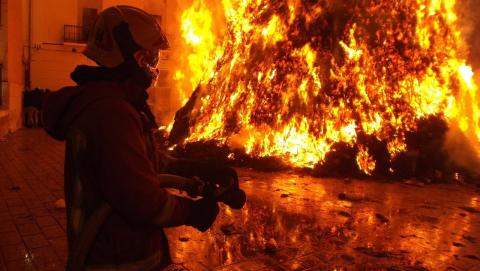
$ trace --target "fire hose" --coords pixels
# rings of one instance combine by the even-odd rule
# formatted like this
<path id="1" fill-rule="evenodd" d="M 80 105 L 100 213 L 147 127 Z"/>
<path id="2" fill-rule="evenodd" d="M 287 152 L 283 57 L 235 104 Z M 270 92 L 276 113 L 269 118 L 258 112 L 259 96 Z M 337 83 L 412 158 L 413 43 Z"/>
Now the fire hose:
<path id="1" fill-rule="evenodd" d="M 200 197 L 212 199 L 218 202 L 222 202 L 233 209 L 241 209 L 244 205 L 246 201 L 246 195 L 239 185 L 237 172 L 233 168 L 223 165 L 212 163 L 186 159 L 172 159 L 164 169 L 164 173 L 185 177 L 188 180 L 171 182 L 161 182 L 161 186 L 165 188 L 173 188 L 185 191 L 191 197 Z"/>

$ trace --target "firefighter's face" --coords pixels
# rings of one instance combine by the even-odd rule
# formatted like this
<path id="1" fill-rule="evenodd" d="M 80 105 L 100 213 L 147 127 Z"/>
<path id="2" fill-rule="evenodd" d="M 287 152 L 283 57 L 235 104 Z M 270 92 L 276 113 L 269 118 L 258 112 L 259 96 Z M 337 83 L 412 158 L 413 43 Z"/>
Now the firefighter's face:
<path id="1" fill-rule="evenodd" d="M 137 63 L 140 68 L 154 81 L 156 80 L 159 74 L 159 72 L 157 68 L 157 66 L 159 59 L 159 51 L 153 51 L 142 49 L 138 51 L 137 51 L 134 56 Z"/>

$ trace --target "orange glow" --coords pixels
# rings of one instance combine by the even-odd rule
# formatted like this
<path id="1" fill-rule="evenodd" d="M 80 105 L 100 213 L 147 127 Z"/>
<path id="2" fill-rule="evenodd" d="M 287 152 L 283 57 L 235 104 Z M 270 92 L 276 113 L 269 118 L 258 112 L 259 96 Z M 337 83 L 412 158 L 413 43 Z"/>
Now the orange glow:
<path id="1" fill-rule="evenodd" d="M 222 36 L 211 32 L 215 20 L 203 1 L 197 1 L 182 13 L 182 30 L 184 42 L 193 48 L 188 57 L 189 77 L 178 70 L 175 77 L 182 90 L 184 102 L 199 82 L 206 86 L 192 113 L 192 126 L 187 141 L 216 140 L 233 148 L 242 148 L 249 154 L 256 157 L 274 156 L 293 166 L 310 167 L 323 161 L 335 143 L 342 142 L 358 146 L 357 163 L 362 171 L 369 175 L 376 167 L 367 147 L 357 142 L 359 134 L 370 135 L 387 143 L 389 154 L 393 157 L 406 150 L 405 134 L 416 129 L 417 120 L 429 116 L 438 116 L 447 120 L 448 124 L 458 126 L 476 147 L 480 141 L 480 118 L 479 99 L 472 69 L 462 55 L 463 42 L 455 9 L 456 0 L 418 0 L 382 1 L 371 4 L 360 1 L 352 19 L 347 21 L 343 32 L 331 36 L 339 40 L 325 40 L 308 32 L 315 31 L 316 24 L 325 23 L 325 15 L 330 10 L 317 4 L 307 7 L 297 1 L 235 0 L 222 0 L 219 4 L 223 9 L 225 32 Z M 372 32 L 372 21 L 381 26 Z M 377 14 L 372 17 L 364 14 Z"/>

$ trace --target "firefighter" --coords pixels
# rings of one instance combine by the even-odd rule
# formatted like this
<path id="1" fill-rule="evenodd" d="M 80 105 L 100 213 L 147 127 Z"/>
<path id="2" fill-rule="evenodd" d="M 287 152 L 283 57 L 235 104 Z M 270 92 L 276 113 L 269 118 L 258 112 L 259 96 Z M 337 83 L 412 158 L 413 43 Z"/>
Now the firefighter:
<path id="1" fill-rule="evenodd" d="M 171 263 L 167 240 L 162 228 L 183 225 L 192 226 L 204 232 L 212 225 L 219 211 L 217 203 L 209 199 L 193 200 L 173 195 L 161 187 L 162 182 L 170 183 L 175 182 L 192 183 L 196 180 L 172 175 L 157 175 L 155 168 L 156 162 L 150 134 L 151 129 L 156 126 L 146 101 L 148 96 L 146 91 L 158 74 L 156 68 L 159 50 L 168 48 L 168 42 L 156 19 L 142 10 L 127 6 L 115 6 L 100 13 L 88 41 L 84 54 L 99 66 L 78 66 L 71 75 L 77 86 L 64 88 L 47 96 L 43 116 L 46 130 L 53 138 L 66 141 L 65 174 L 65 193 L 69 255 L 66 270 L 160 270 Z"/>

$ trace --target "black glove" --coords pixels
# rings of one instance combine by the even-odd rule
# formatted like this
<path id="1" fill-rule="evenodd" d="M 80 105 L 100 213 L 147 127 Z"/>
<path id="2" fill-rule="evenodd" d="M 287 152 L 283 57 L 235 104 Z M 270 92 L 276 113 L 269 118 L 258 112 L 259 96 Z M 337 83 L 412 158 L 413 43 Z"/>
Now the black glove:
<path id="1" fill-rule="evenodd" d="M 201 198 L 203 199 L 197 200 L 192 202 L 191 211 L 189 216 L 187 219 L 186 224 L 195 228 L 202 232 L 204 232 L 210 228 L 215 220 L 219 212 L 219 208 L 217 202 L 212 199 Z"/>

